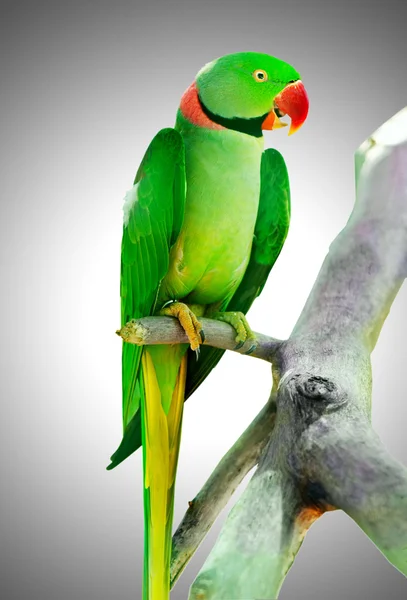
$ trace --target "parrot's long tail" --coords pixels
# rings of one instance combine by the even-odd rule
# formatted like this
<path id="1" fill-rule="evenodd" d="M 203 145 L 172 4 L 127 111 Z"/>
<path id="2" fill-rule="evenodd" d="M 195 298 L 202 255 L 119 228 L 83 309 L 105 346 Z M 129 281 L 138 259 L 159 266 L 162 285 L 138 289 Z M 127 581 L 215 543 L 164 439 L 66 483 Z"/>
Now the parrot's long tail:
<path id="1" fill-rule="evenodd" d="M 142 361 L 144 396 L 142 400 L 142 442 L 143 446 L 145 539 L 143 600 L 168 600 L 170 589 L 170 568 L 175 479 L 180 441 L 187 364 L 186 345 L 164 346 L 147 346 L 143 352 Z"/>

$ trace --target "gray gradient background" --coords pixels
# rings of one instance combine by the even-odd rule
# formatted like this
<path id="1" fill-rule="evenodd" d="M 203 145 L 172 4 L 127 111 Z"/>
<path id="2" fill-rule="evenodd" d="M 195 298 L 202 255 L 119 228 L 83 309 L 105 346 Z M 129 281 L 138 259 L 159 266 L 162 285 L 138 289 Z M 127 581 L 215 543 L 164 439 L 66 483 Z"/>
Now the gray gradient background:
<path id="1" fill-rule="evenodd" d="M 338 3 L 320 1 L 248 2 L 177 2 L 138 4 L 130 2 L 3 2 L 1 44 L 2 75 L 0 92 L 2 153 L 1 246 L 2 389 L 1 396 L 0 596 L 5 599 L 78 600 L 140 599 L 142 556 L 141 456 L 135 456 L 110 474 L 104 469 L 120 438 L 120 343 L 114 333 L 119 323 L 119 256 L 123 200 L 146 146 L 159 128 L 172 125 L 181 94 L 203 64 L 220 55 L 241 50 L 265 51 L 293 63 L 301 73 L 311 100 L 311 113 L 302 131 L 289 139 L 284 131 L 267 134 L 266 143 L 283 151 L 291 174 L 293 216 L 288 241 L 263 294 L 250 313 L 253 328 L 281 337 L 289 336 L 333 238 L 345 224 L 353 204 L 353 151 L 378 126 L 407 103 L 405 6 L 403 1 Z M 271 383 L 267 364 L 229 354 L 186 406 L 180 458 L 175 523 L 217 462 L 264 403 Z M 407 580 L 394 570 L 350 519 L 340 512 L 326 515 L 312 527 L 281 592 L 281 599 L 403 598 L 407 595 Z M 374 370 L 373 424 L 390 451 L 407 464 L 405 378 L 407 321 L 407 288 L 403 287 L 393 306 L 373 356 Z M 182 600 L 221 528 L 224 513 L 173 590 L 172 599 Z"/>

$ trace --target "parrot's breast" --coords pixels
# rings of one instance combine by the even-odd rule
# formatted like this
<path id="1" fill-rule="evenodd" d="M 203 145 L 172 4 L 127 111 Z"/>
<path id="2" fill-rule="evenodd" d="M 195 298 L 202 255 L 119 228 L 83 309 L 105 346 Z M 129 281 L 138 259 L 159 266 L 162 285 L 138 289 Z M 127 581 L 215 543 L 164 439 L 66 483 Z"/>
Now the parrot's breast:
<path id="1" fill-rule="evenodd" d="M 242 279 L 249 259 L 258 208 L 260 189 L 260 166 L 263 147 L 263 139 L 228 130 L 216 131 L 195 127 L 181 122 L 180 130 L 185 141 L 187 190 L 184 221 L 180 234 L 170 253 L 170 267 L 161 287 L 160 299 L 185 299 L 189 302 L 206 305 L 221 302 L 231 297 Z"/>

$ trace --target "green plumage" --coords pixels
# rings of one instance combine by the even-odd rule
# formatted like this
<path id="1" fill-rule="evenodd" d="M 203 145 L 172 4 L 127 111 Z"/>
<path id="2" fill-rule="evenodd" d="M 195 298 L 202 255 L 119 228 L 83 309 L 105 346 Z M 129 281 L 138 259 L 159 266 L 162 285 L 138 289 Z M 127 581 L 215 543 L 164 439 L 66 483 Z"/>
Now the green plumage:
<path id="1" fill-rule="evenodd" d="M 274 149 L 268 149 L 263 152 L 261 163 L 261 188 L 258 212 L 249 263 L 241 283 L 225 309 L 239 311 L 246 314 L 255 299 L 261 292 L 272 268 L 279 255 L 288 232 L 290 217 L 290 198 L 288 174 L 284 160 L 280 153 Z M 199 361 L 193 360 L 188 361 L 186 389 L 186 399 L 193 393 L 219 361 L 225 351 L 202 345 Z M 126 425 L 122 441 L 118 448 L 111 458 L 111 464 L 106 468 L 113 469 L 141 446 L 141 424 L 140 413 L 138 410 Z M 141 348 L 131 344 L 124 344 L 123 351 L 137 356 L 140 361 Z M 122 320 L 122 324 L 133 318 L 152 313 L 148 312 L 132 317 L 127 313 Z M 134 361 L 138 366 L 139 362 Z"/>
<path id="2" fill-rule="evenodd" d="M 121 323 L 158 313 L 170 300 L 196 306 L 200 316 L 211 316 L 228 310 L 246 313 L 263 288 L 286 238 L 290 216 L 290 202 L 288 176 L 283 157 L 275 150 L 263 151 L 262 122 L 267 129 L 275 122 L 274 99 L 278 94 L 282 105 L 290 107 L 289 100 L 296 94 L 293 111 L 298 123 L 301 119 L 301 108 L 298 103 L 302 88 L 286 91 L 288 85 L 298 80 L 298 73 L 289 65 L 265 54 L 240 53 L 219 59 L 200 70 L 195 83 L 183 96 L 174 129 L 164 129 L 155 136 L 143 159 L 125 203 L 121 261 Z M 143 449 L 145 544 L 143 600 L 168 600 L 174 490 L 181 431 L 184 400 L 199 386 L 223 355 L 223 351 L 202 346 L 199 360 L 189 360 L 190 352 L 187 345 L 140 347 L 124 342 L 122 358 L 123 402 L 123 438 L 107 469 L 115 468 L 142 444 Z"/>
<path id="3" fill-rule="evenodd" d="M 185 162 L 183 142 L 179 133 L 169 128 L 159 132 L 153 140 L 145 155 L 135 178 L 136 194 L 134 201 L 128 208 L 127 221 L 123 229 L 121 260 L 121 320 L 122 326 L 131 319 L 153 314 L 155 307 L 159 284 L 169 269 L 169 250 L 176 240 L 183 222 L 185 198 Z M 140 428 L 140 415 L 139 411 L 142 380 L 136 375 L 139 373 L 142 348 L 131 344 L 124 344 L 122 364 L 123 398 L 123 419 L 124 435 L 135 426 L 130 424 L 135 416 Z M 141 429 L 136 433 L 141 446 Z"/>

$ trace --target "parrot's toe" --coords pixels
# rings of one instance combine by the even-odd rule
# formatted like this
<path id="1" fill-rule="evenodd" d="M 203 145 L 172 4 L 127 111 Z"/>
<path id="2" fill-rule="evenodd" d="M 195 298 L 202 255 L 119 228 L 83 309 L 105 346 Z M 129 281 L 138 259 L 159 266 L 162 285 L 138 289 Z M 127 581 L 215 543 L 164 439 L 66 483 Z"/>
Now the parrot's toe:
<path id="1" fill-rule="evenodd" d="M 218 312 L 211 316 L 214 319 L 229 323 L 235 330 L 237 335 L 236 334 L 235 340 L 237 344 L 235 350 L 242 348 L 245 343 L 249 341 L 255 342 L 256 340 L 255 336 L 249 325 L 245 315 L 241 312 L 236 312 Z M 252 352 L 253 343 L 248 352 Z"/>
<path id="2" fill-rule="evenodd" d="M 199 359 L 199 350 L 200 344 L 204 342 L 205 336 L 201 324 L 191 309 L 186 304 L 179 302 L 173 302 L 161 308 L 160 315 L 171 316 L 177 318 L 181 326 L 184 330 L 188 338 L 192 350 L 196 352 L 196 358 Z"/>

